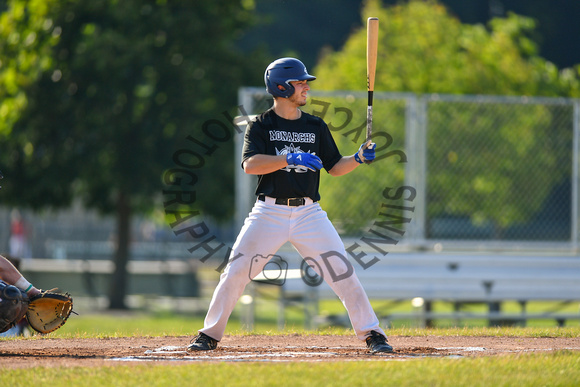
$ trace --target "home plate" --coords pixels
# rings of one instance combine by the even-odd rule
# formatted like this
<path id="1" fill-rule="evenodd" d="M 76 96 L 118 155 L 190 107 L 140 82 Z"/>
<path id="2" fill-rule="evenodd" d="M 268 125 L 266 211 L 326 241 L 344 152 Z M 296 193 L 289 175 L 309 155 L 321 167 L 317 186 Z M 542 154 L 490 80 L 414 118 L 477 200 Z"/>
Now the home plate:
<path id="1" fill-rule="evenodd" d="M 162 346 L 164 347 L 160 347 L 153 350 L 149 350 L 145 351 L 145 354 L 168 354 L 183 353 L 187 353 L 186 347 L 178 346 Z"/>

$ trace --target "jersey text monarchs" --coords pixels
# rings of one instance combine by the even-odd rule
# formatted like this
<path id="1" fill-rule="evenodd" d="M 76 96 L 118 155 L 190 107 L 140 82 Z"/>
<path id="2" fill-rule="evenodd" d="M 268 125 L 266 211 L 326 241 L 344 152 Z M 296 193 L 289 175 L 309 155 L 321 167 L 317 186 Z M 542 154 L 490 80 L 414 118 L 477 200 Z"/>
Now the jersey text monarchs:
<path id="1" fill-rule="evenodd" d="M 302 133 L 294 132 L 278 131 L 272 130 L 268 132 L 270 136 L 270 141 L 281 141 L 290 142 L 311 143 L 315 143 L 315 133 Z"/>

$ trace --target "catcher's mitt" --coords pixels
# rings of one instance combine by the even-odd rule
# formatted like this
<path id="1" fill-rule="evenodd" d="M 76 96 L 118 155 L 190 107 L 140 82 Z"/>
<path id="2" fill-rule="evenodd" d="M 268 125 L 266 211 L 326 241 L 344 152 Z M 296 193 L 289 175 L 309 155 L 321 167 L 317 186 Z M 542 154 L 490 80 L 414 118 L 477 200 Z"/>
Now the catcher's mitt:
<path id="1" fill-rule="evenodd" d="M 28 296 L 15 286 L 9 285 L 2 281 L 0 281 L 0 333 L 7 331 L 18 323 L 26 314 L 28 307 Z"/>
<path id="2" fill-rule="evenodd" d="M 73 307 L 73 300 L 69 293 L 59 293 L 51 291 L 42 291 L 40 294 L 30 297 L 28 308 L 26 313 L 26 317 L 31 328 L 40 333 L 49 333 L 61 327 L 66 322 L 72 311 Z"/>

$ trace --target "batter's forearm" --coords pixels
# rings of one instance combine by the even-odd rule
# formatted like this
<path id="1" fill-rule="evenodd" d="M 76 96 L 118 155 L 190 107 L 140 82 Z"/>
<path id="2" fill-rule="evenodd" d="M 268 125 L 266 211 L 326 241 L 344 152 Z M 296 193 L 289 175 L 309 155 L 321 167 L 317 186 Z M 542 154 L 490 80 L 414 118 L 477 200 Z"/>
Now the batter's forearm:
<path id="1" fill-rule="evenodd" d="M 287 166 L 286 156 L 284 155 L 273 156 L 273 155 L 258 154 L 251 157 L 244 161 L 244 170 L 247 174 L 258 175 L 262 175 L 274 172 Z"/>
<path id="2" fill-rule="evenodd" d="M 354 156 L 344 156 L 330 169 L 329 174 L 332 176 L 341 176 L 346 174 L 354 170 L 359 164 L 354 158 Z"/>

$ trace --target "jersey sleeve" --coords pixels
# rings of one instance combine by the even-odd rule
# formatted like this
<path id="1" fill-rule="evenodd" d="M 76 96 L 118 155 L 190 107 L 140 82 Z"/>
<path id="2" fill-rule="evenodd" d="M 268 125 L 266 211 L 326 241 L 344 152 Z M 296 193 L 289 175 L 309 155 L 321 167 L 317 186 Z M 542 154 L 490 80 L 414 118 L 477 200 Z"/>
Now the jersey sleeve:
<path id="1" fill-rule="evenodd" d="M 243 169 L 243 163 L 249 158 L 257 154 L 266 154 L 266 132 L 262 125 L 259 121 L 254 121 L 249 123 L 246 129 L 242 154 L 241 165 Z"/>

